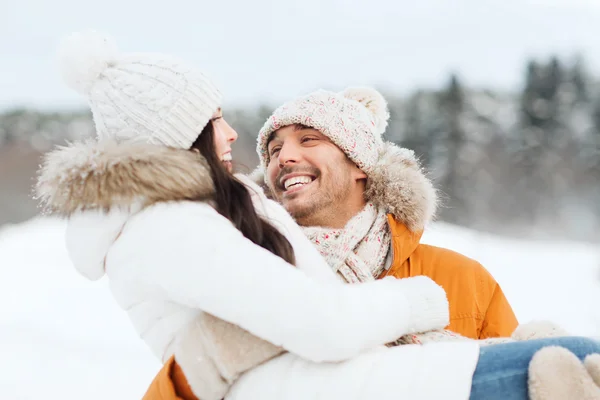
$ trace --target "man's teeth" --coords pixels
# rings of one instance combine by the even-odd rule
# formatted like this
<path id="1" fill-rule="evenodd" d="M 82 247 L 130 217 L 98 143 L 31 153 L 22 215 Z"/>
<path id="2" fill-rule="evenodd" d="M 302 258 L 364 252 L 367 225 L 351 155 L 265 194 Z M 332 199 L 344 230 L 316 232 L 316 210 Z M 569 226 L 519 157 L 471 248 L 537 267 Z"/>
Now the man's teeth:
<path id="1" fill-rule="evenodd" d="M 286 190 L 290 187 L 297 184 L 302 184 L 302 185 L 311 183 L 312 182 L 312 178 L 308 176 L 299 176 L 288 179 L 284 182 L 284 186 Z"/>
<path id="2" fill-rule="evenodd" d="M 222 161 L 232 161 L 232 157 L 231 153 L 227 153 L 229 154 L 224 155 L 222 159 Z"/>

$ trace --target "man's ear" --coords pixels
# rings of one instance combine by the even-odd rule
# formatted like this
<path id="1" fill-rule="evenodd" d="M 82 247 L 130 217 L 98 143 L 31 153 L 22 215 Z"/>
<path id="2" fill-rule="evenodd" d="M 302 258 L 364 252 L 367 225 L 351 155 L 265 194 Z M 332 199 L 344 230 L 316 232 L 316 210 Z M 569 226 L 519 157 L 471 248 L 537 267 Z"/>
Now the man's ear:
<path id="1" fill-rule="evenodd" d="M 356 181 L 361 180 L 366 180 L 368 177 L 366 173 L 361 169 L 358 166 L 354 165 L 354 178 Z"/>

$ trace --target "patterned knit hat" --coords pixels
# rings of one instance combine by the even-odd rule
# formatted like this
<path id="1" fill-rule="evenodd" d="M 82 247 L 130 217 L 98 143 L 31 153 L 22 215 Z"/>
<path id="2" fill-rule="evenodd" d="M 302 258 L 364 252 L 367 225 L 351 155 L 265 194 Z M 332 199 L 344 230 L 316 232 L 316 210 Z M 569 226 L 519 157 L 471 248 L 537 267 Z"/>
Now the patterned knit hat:
<path id="1" fill-rule="evenodd" d="M 119 53 L 113 39 L 99 33 L 91 31 L 69 35 L 61 44 L 59 54 L 63 76 L 68 85 L 80 93 L 88 97 L 99 139 L 113 139 L 119 141 L 133 140 L 185 149 L 190 148 L 221 103 L 222 97 L 216 86 L 200 72 L 185 63 L 166 55 L 141 53 L 129 54 Z"/>
<path id="2" fill-rule="evenodd" d="M 292 124 L 299 124 L 311 127 L 319 131 L 329 138 L 360 168 L 368 174 L 376 165 L 379 157 L 379 153 L 384 144 L 382 135 L 385 130 L 389 116 L 386 101 L 380 93 L 370 88 L 349 88 L 339 93 L 320 90 L 296 99 L 281 106 L 271 115 L 259 133 L 257 149 L 263 169 L 269 164 L 269 156 L 267 146 L 270 137 L 276 130 Z"/>

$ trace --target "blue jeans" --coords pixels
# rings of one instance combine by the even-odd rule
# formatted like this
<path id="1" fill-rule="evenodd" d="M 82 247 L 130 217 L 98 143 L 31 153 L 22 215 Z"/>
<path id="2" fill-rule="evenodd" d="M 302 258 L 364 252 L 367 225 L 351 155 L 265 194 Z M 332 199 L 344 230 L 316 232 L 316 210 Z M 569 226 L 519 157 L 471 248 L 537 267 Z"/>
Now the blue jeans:
<path id="1" fill-rule="evenodd" d="M 600 353 L 600 341 L 581 337 L 562 337 L 507 343 L 481 347 L 479 360 L 473 376 L 472 388 L 470 398 L 472 400 L 528 400 L 528 366 L 535 353 L 540 349 L 547 346 L 560 346 L 569 350 L 582 360 L 588 355 L 594 353 Z"/>

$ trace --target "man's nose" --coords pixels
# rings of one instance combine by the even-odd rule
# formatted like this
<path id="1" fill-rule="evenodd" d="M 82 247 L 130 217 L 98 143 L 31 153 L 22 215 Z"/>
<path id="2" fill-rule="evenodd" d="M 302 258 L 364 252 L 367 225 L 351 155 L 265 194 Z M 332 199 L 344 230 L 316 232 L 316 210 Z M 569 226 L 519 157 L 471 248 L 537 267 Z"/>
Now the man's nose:
<path id="1" fill-rule="evenodd" d="M 283 168 L 284 166 L 291 165 L 298 163 L 301 158 L 301 155 L 298 147 L 292 144 L 287 144 L 282 146 L 278 155 L 278 161 L 280 168 Z"/>

